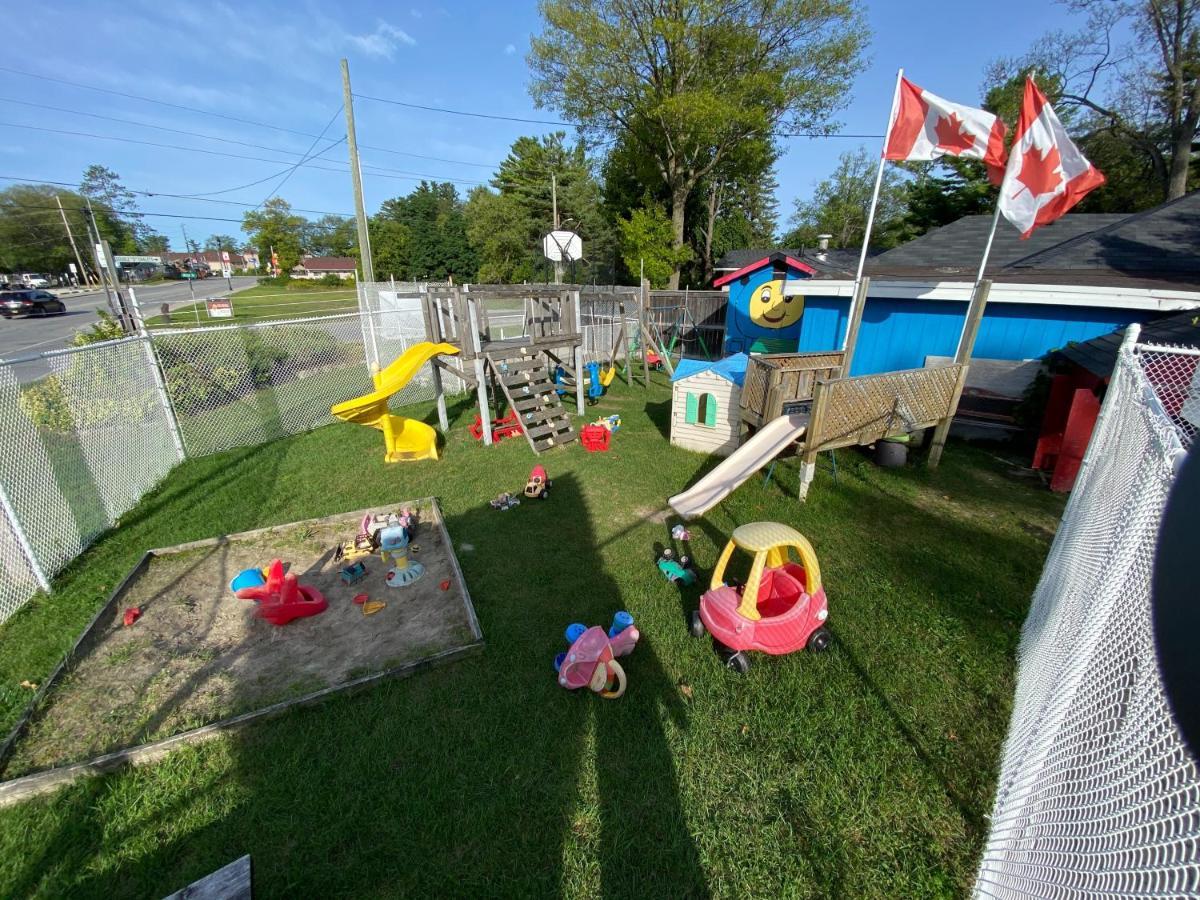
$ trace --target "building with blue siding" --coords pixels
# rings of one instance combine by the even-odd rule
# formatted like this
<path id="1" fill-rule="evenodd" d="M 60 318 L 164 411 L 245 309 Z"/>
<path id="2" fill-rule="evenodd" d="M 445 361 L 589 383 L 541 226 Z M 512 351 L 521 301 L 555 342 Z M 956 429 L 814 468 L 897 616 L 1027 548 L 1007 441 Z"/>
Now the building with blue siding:
<path id="1" fill-rule="evenodd" d="M 1086 341 L 1136 321 L 1145 322 L 1169 313 L 1200 308 L 1200 191 L 1135 215 L 1069 214 L 1024 240 L 1002 223 L 994 244 L 988 273 L 993 285 L 973 356 L 978 359 L 1017 361 L 1038 358 L 1071 343 Z M 990 225 L 990 216 L 971 216 L 934 230 L 902 246 L 870 258 L 866 269 L 871 281 L 850 375 L 923 367 L 930 357 L 953 357 L 963 324 L 978 260 Z M 729 289 L 726 352 L 839 350 L 845 337 L 853 285 L 853 253 L 794 250 L 773 254 L 726 273 L 713 284 Z M 772 301 L 775 314 L 785 313 L 786 327 L 762 329 L 763 298 Z M 776 284 L 784 299 L 774 301 L 763 291 Z"/>

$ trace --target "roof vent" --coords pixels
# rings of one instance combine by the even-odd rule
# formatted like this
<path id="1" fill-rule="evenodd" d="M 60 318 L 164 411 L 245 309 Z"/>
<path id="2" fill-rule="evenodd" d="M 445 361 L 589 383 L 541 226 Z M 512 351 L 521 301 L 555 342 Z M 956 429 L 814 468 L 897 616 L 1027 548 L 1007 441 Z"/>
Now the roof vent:
<path id="1" fill-rule="evenodd" d="M 828 248 L 829 250 L 829 242 L 833 235 L 825 233 L 817 235 L 818 245 L 818 253 L 816 254 L 817 258 L 823 261 L 826 259 Z"/>

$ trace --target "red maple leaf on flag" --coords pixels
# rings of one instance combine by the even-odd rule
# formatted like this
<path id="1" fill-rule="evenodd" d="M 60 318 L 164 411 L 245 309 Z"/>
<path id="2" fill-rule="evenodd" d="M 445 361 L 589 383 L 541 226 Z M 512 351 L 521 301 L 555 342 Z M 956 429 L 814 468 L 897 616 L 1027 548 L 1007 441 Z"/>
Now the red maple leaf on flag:
<path id="1" fill-rule="evenodd" d="M 1043 156 L 1035 145 L 1023 154 L 1021 169 L 1016 179 L 1035 196 L 1053 192 L 1062 181 L 1062 176 L 1058 170 L 1061 165 L 1061 158 L 1057 147 L 1052 145 Z"/>
<path id="2" fill-rule="evenodd" d="M 958 155 L 973 148 L 975 144 L 975 137 L 969 133 L 964 133 L 962 120 L 953 111 L 948 117 L 944 118 L 939 117 L 935 126 L 935 133 L 938 141 L 937 148 L 943 150 L 952 155 Z"/>

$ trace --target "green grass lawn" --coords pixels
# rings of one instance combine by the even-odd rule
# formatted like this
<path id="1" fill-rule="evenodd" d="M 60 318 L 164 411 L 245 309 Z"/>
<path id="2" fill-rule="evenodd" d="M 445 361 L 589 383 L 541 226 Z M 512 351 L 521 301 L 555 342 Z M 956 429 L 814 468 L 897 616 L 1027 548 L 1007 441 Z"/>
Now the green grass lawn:
<path id="1" fill-rule="evenodd" d="M 856 451 L 839 451 L 836 483 L 824 457 L 807 505 L 795 500 L 798 463 L 780 462 L 769 485 L 755 477 L 692 528 L 694 557 L 707 570 L 735 524 L 761 519 L 791 522 L 812 540 L 823 568 L 835 641 L 825 654 L 759 658 L 745 677 L 724 668 L 707 641 L 690 638 L 685 622 L 701 588 L 676 589 L 654 567 L 654 544 L 669 542 L 664 500 L 716 461 L 668 446 L 669 392 L 661 382 L 647 392 L 618 383 L 591 414 L 622 414 L 612 453 L 588 455 L 578 445 L 540 457 L 555 482 L 551 498 L 499 513 L 486 505 L 497 492 L 521 487 L 535 459 L 521 438 L 486 450 L 465 433 L 474 411 L 459 403 L 443 461 L 387 466 L 379 432 L 348 424 L 187 462 L 57 580 L 54 597 L 35 600 L 0 629 L 0 719 L 11 726 L 27 693 L 20 681 L 40 682 L 144 549 L 432 494 L 441 501 L 488 645 L 481 656 L 257 725 L 144 768 L 90 780 L 0 813 L 0 896 L 148 897 L 164 895 L 249 851 L 254 857 L 256 896 L 897 897 L 962 895 L 969 889 L 983 839 L 1012 697 L 1018 632 L 1061 508 L 1060 499 L 1010 479 L 991 454 L 952 443 L 939 471 L 877 469 Z M 559 688 L 551 664 L 568 622 L 604 623 L 621 607 L 633 612 L 644 638 L 625 663 L 629 692 L 616 702 Z"/>
<path id="2" fill-rule="evenodd" d="M 333 314 L 356 311 L 358 306 L 356 288 L 352 282 L 345 288 L 335 287 L 316 281 L 293 280 L 285 287 L 270 284 L 257 286 L 232 294 L 234 315 L 233 319 L 209 319 L 204 301 L 172 308 L 169 325 L 177 326 L 195 325 L 197 314 L 201 325 L 227 324 L 234 320 L 242 322 Z M 146 320 L 149 327 L 164 326 L 169 323 L 160 315 Z"/>

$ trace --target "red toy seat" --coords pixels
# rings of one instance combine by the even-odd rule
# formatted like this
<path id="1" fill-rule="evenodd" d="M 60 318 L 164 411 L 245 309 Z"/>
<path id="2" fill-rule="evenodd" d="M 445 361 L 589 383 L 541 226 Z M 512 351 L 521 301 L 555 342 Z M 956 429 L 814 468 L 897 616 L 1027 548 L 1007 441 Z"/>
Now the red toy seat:
<path id="1" fill-rule="evenodd" d="M 580 442 L 588 452 L 601 452 L 606 451 L 610 448 L 611 434 L 609 429 L 601 425 L 589 424 L 582 428 L 579 436 Z"/>
<path id="2" fill-rule="evenodd" d="M 781 567 L 764 570 L 762 577 L 756 602 L 760 615 L 765 618 L 780 616 L 792 609 L 805 594 L 806 576 L 803 567 L 796 563 L 788 562 Z"/>

